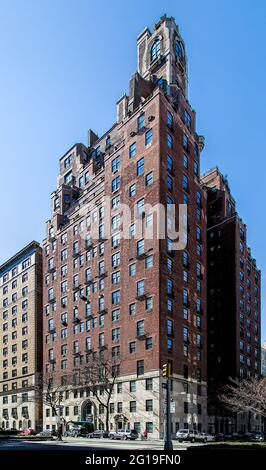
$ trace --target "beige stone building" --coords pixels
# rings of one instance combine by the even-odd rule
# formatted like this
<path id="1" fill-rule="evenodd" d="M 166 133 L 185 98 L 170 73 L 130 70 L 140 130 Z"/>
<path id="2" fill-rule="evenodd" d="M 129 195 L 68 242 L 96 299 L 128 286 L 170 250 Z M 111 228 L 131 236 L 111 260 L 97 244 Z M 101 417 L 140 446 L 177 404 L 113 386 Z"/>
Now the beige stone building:
<path id="1" fill-rule="evenodd" d="M 39 244 L 33 241 L 7 261 L 0 266 L 0 404 L 0 427 L 4 429 L 18 429 L 31 427 L 38 430 L 42 428 L 42 405 L 36 386 L 42 363 L 42 324 L 41 320 L 42 306 L 42 250 Z"/>

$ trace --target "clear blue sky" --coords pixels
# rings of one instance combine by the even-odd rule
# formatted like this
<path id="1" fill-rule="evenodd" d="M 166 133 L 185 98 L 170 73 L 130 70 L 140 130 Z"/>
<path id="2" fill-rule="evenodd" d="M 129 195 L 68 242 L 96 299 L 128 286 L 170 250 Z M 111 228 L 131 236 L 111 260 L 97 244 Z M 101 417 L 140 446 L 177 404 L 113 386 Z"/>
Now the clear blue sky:
<path id="1" fill-rule="evenodd" d="M 55 189 L 59 158 L 75 142 L 86 142 L 86 131 L 90 127 L 100 134 L 115 121 L 115 102 L 128 88 L 128 81 L 136 66 L 136 36 L 147 25 L 151 27 L 164 12 L 175 17 L 186 44 L 189 64 L 189 101 L 197 112 L 198 132 L 205 135 L 206 145 L 202 160 L 202 172 L 216 165 L 228 176 L 240 215 L 248 225 L 248 240 L 263 272 L 266 272 L 265 235 L 266 231 L 265 210 L 265 187 L 266 165 L 265 147 L 266 71 L 266 2 L 262 0 L 191 0 L 187 2 L 175 0 L 135 0 L 130 3 L 120 0 L 101 0 L 97 2 L 81 0 L 34 0 L 0 0 L 0 146 L 1 180 L 0 189 L 1 207 L 0 262 L 4 261 L 32 239 L 43 240 L 45 223 L 50 214 L 50 193 Z M 264 321 L 262 337 L 266 339 L 266 322 Z M 263 290 L 262 296 L 265 304 L 266 297 Z"/>

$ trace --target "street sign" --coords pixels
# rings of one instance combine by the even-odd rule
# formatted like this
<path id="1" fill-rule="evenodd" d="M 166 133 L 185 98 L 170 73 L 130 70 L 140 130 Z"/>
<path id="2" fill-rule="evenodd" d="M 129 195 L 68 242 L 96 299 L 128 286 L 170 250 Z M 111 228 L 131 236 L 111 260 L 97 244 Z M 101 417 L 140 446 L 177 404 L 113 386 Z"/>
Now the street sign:
<path id="1" fill-rule="evenodd" d="M 175 413 L 175 402 L 171 402 L 170 405 L 170 413 L 173 414 Z"/>

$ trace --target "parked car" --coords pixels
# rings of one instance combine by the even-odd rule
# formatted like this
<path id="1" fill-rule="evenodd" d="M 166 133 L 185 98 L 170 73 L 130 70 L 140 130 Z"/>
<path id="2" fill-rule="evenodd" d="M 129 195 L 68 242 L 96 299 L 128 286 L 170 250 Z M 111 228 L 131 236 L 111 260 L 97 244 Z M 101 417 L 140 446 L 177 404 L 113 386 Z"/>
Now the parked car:
<path id="1" fill-rule="evenodd" d="M 185 441 L 192 442 L 192 443 L 197 441 L 200 442 L 207 442 L 207 438 L 202 435 L 199 431 L 191 429 L 180 429 L 180 430 L 176 432 L 176 437 L 179 442 Z"/>
<path id="2" fill-rule="evenodd" d="M 54 432 L 51 430 L 44 430 L 40 432 L 36 435 L 41 437 L 45 437 L 49 438 L 48 437 L 52 438 L 54 436 Z"/>
<path id="3" fill-rule="evenodd" d="M 256 431 L 250 435 L 249 440 L 252 442 L 263 442 L 264 440 L 264 434 L 262 432 Z"/>
<path id="4" fill-rule="evenodd" d="M 215 436 L 212 435 L 208 433 L 201 433 L 201 434 L 203 438 L 203 442 L 213 442 L 215 440 Z"/>
<path id="5" fill-rule="evenodd" d="M 25 428 L 27 429 L 23 429 L 20 434 L 26 436 L 35 435 L 37 434 L 35 430 L 31 428 Z"/>
<path id="6" fill-rule="evenodd" d="M 110 434 L 106 431 L 102 430 L 96 430 L 88 434 L 88 437 L 91 438 L 102 438 L 110 436 L 108 435 Z"/>
<path id="7" fill-rule="evenodd" d="M 128 429 L 126 430 L 110 431 L 109 435 L 110 439 L 133 440 L 137 439 L 138 437 L 138 433 L 135 429 L 129 430 Z"/>

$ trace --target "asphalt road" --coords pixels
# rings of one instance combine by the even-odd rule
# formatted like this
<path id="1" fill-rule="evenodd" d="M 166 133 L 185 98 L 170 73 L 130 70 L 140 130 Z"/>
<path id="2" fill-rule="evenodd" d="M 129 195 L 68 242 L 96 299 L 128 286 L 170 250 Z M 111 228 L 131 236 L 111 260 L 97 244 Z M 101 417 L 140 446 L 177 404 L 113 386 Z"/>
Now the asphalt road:
<path id="1" fill-rule="evenodd" d="M 93 439 L 71 438 L 63 438 L 63 442 L 57 441 L 33 441 L 17 439 L 3 440 L 5 441 L 0 442 L 0 451 L 17 451 L 24 450 L 28 451 L 33 450 L 50 450 L 75 450 L 79 451 L 98 450 L 113 450 L 117 449 L 132 450 L 163 450 L 164 445 L 163 441 L 156 440 L 138 441 L 140 440 L 133 441 L 129 441 L 102 439 Z M 174 450 L 184 450 L 188 447 L 195 445 L 200 445 L 199 443 L 195 444 L 185 443 L 181 444 L 174 441 Z"/>

